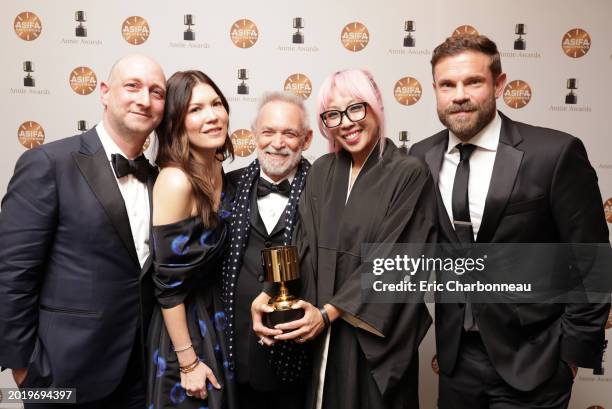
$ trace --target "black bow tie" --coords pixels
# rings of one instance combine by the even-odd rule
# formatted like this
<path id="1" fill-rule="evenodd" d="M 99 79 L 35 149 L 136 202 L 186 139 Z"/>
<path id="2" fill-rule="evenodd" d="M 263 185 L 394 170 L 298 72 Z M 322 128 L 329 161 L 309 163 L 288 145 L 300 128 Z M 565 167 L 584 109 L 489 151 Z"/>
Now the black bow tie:
<path id="1" fill-rule="evenodd" d="M 289 182 L 285 179 L 279 184 L 274 184 L 260 177 L 258 184 L 257 193 L 257 197 L 260 198 L 268 195 L 271 193 L 277 193 L 282 195 L 286 197 L 289 197 L 291 189 Z"/>
<path id="2" fill-rule="evenodd" d="M 134 175 L 141 183 L 146 183 L 148 177 L 153 171 L 153 167 L 149 162 L 147 158 L 142 154 L 134 160 L 130 160 L 119 154 L 111 154 L 111 160 L 113 169 L 117 178 L 121 178 L 130 174 Z"/>

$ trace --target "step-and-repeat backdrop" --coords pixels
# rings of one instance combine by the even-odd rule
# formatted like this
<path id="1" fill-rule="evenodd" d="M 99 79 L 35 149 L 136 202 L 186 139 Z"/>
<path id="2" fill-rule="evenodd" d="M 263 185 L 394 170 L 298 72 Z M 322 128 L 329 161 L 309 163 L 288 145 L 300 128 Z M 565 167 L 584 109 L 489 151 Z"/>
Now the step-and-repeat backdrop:
<path id="1" fill-rule="evenodd" d="M 254 157 L 254 142 L 250 127 L 260 95 L 269 90 L 286 90 L 304 98 L 314 127 L 316 94 L 321 81 L 333 71 L 346 68 L 366 68 L 373 73 L 383 92 L 389 138 L 407 146 L 442 129 L 436 115 L 429 59 L 435 46 L 454 33 L 476 32 L 488 35 L 499 45 L 508 82 L 497 107 L 513 119 L 566 131 L 582 138 L 599 177 L 608 222 L 612 224 L 612 160 L 611 149 L 612 41 L 612 3 L 607 0 L 591 0 L 583 3 L 566 0 L 499 0 L 385 0 L 380 2 L 357 0 L 287 2 L 282 0 L 215 2 L 178 0 L 173 2 L 68 0 L 60 1 L 6 0 L 1 3 L 0 39 L 3 57 L 0 90 L 0 195 L 4 195 L 16 160 L 24 150 L 86 130 L 100 121 L 99 82 L 106 77 L 113 62 L 125 54 L 137 52 L 151 55 L 161 63 L 168 76 L 177 70 L 197 68 L 209 74 L 223 90 L 231 105 L 230 131 L 238 156 L 226 169 L 247 165 Z M 581 369 L 576 380 L 571 407 L 575 409 L 612 408 L 612 375 L 593 375 L 590 370 Z M 424 408 L 436 408 L 437 369 L 432 329 L 421 347 L 421 395 Z M 306 155 L 311 161 L 325 153 L 325 141 L 315 130 L 315 141 Z M 6 374 L 0 380 L 0 386 L 12 384 Z M 606 364 L 607 372 L 612 373 L 612 364 Z"/>

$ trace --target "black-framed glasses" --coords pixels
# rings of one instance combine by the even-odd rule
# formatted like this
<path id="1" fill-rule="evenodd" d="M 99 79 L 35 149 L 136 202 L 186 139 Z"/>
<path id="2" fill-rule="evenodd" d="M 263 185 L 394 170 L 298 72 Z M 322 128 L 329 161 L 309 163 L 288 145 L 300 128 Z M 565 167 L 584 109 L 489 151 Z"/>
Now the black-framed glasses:
<path id="1" fill-rule="evenodd" d="M 319 114 L 326 128 L 333 128 L 339 126 L 342 122 L 342 118 L 344 114 L 351 122 L 356 122 L 360 121 L 364 119 L 367 113 L 367 102 L 360 102 L 349 105 L 346 109 L 342 111 L 338 110 L 329 110 Z"/>

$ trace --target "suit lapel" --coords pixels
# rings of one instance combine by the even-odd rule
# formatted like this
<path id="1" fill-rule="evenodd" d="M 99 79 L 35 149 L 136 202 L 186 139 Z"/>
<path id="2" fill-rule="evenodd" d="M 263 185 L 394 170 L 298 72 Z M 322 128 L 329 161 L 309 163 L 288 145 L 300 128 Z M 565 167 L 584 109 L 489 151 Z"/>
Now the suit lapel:
<path id="1" fill-rule="evenodd" d="M 148 192 L 150 217 L 149 222 L 149 256 L 145 261 L 140 273 L 140 279 L 142 279 L 150 269 L 154 258 L 154 245 L 152 231 L 153 205 L 152 201 L 153 197 L 153 187 L 156 179 L 159 172 L 156 167 L 155 172 L 149 175 L 147 181 L 147 188 Z"/>
<path id="2" fill-rule="evenodd" d="M 80 171 L 108 216 L 112 224 L 133 260 L 139 265 L 138 259 L 131 231 L 129 220 L 122 195 L 119 190 L 115 177 L 109 164 L 108 159 L 97 134 L 94 128 L 82 136 L 81 148 L 79 152 L 73 152 L 72 155 Z"/>
<path id="3" fill-rule="evenodd" d="M 497 228 L 500 219 L 512 192 L 520 167 L 523 156 L 523 152 L 515 147 L 522 141 L 522 138 L 511 120 L 500 113 L 502 120 L 502 127 L 499 142 L 484 210 L 483 217 L 476 241 L 480 243 L 490 242 Z"/>
<path id="4" fill-rule="evenodd" d="M 262 237 L 268 237 L 269 235 L 265 226 L 263 220 L 260 215 L 257 200 L 257 188 L 258 180 L 253 186 L 251 190 L 251 199 L 250 221 L 251 227 L 257 231 Z"/>
<path id="5" fill-rule="evenodd" d="M 276 235 L 285 228 L 285 220 L 287 208 L 289 206 L 289 202 L 287 204 L 283 210 L 283 211 L 271 233 L 270 232 L 270 237 L 274 237 Z"/>
<path id="6" fill-rule="evenodd" d="M 425 161 L 429 167 L 436 187 L 435 191 L 438 204 L 438 214 L 440 227 L 444 233 L 445 236 L 452 242 L 459 242 L 458 238 L 449 218 L 439 189 L 439 175 L 448 143 L 448 131 L 446 131 L 446 136 L 443 138 L 426 153 L 425 157 Z"/>

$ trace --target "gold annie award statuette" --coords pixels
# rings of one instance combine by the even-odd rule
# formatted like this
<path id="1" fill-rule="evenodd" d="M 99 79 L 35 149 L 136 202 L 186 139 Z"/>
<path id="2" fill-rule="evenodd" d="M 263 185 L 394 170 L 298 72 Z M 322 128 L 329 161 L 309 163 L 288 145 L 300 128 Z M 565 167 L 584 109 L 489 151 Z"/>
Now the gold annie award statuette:
<path id="1" fill-rule="evenodd" d="M 292 309 L 292 306 L 300 299 L 290 293 L 286 285 L 287 282 L 299 279 L 299 266 L 297 250 L 296 246 L 280 246 L 263 249 L 261 252 L 262 265 L 265 273 L 265 280 L 279 284 L 280 288 L 278 294 L 271 298 L 268 304 L 275 310 L 264 315 L 264 323 L 267 327 L 272 328 L 278 324 L 299 319 L 304 316 L 304 309 Z"/>

